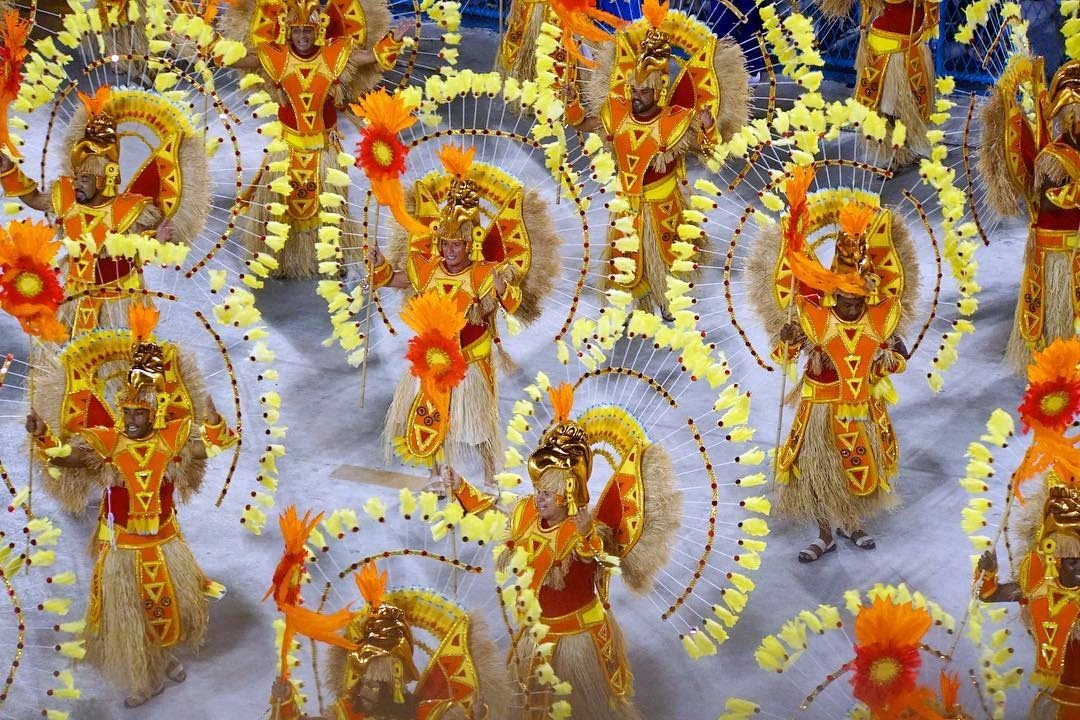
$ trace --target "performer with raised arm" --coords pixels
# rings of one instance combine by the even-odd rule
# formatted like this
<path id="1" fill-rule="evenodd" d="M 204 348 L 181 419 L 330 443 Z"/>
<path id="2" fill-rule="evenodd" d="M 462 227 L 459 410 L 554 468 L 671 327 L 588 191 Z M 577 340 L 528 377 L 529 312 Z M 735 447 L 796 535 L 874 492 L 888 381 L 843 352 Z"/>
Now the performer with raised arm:
<path id="1" fill-rule="evenodd" d="M 665 294 L 671 266 L 676 259 L 670 247 L 679 240 L 678 226 L 687 203 L 682 186 L 687 183 L 686 157 L 692 150 L 707 150 L 712 144 L 727 140 L 748 121 L 749 79 L 740 48 L 730 40 L 717 38 L 704 24 L 681 12 L 668 10 L 667 4 L 648 0 L 643 5 L 644 17 L 616 34 L 613 46 L 600 46 L 598 64 L 585 87 L 585 107 L 589 115 L 576 125 L 581 132 L 599 131 L 615 158 L 622 197 L 630 207 L 613 218 L 628 217 L 640 244 L 637 250 L 619 250 L 616 245 L 622 234 L 613 223 L 609 232 L 610 276 L 615 286 L 633 293 L 643 309 L 659 308 L 665 319 L 672 319 Z M 631 259 L 629 271 L 618 259 Z M 672 64 L 677 67 L 676 77 L 671 79 Z"/>
<path id="2" fill-rule="evenodd" d="M 250 53 L 233 67 L 260 71 L 277 91 L 278 115 L 287 151 L 269 153 L 255 181 L 248 214 L 251 221 L 244 241 L 252 252 L 266 252 L 267 221 L 275 220 L 289 224 L 289 236 L 283 248 L 275 252 L 279 275 L 290 278 L 314 277 L 317 273 L 316 243 L 318 229 L 326 223 L 321 217 L 327 172 L 337 166 L 342 147 L 337 112 L 348 112 L 348 103 L 375 87 L 385 72 L 395 66 L 411 21 L 403 20 L 391 31 L 388 5 L 380 0 L 329 0 L 324 7 L 319 0 L 248 0 L 224 14 L 221 27 L 226 35 L 247 44 Z M 284 199 L 285 213 L 276 217 L 269 206 L 283 198 L 272 189 L 273 166 L 286 163 L 285 177 L 291 190 Z M 346 194 L 346 188 L 334 188 L 335 193 Z"/>
<path id="3" fill-rule="evenodd" d="M 6 156 L 0 152 L 0 183 L 6 196 L 16 198 L 28 207 L 53 214 L 69 243 L 64 292 L 74 300 L 66 314 L 73 338 L 101 327 L 123 327 L 128 302 L 143 286 L 139 256 L 110 256 L 105 243 L 111 233 L 151 235 L 161 242 L 189 243 L 202 228 L 210 211 L 208 171 L 202 132 L 196 129 L 180 107 L 159 95 L 143 90 L 100 86 L 92 97 L 77 92 L 82 105 L 74 114 L 64 141 L 68 150 L 65 172 L 45 193 Z M 117 126 L 125 122 L 142 124 L 157 141 L 124 191 L 120 174 L 121 136 Z"/>
<path id="4" fill-rule="evenodd" d="M 548 629 L 543 641 L 555 643 L 550 662 L 556 676 L 573 686 L 568 701 L 576 714 L 596 720 L 612 720 L 641 717 L 632 703 L 633 679 L 622 634 L 609 605 L 609 585 L 612 567 L 618 563 L 623 579 L 634 592 L 648 592 L 655 576 L 670 558 L 671 543 L 681 522 L 682 494 L 677 486 L 670 457 L 661 445 L 650 442 L 633 415 L 615 405 L 593 407 L 572 421 L 573 388 L 566 384 L 549 390 L 555 418 L 539 446 L 529 457 L 528 470 L 536 493 L 520 499 L 510 514 L 510 534 L 501 562 L 506 563 L 520 552 L 532 574 L 529 588 L 537 594 L 540 610 L 539 623 Z M 545 719 L 556 696 L 537 679 L 539 660 L 527 627 L 515 634 L 515 669 L 526 698 L 523 720 Z M 487 496 L 462 479 L 452 468 L 444 469 L 448 488 L 468 513 L 495 510 L 495 497 Z M 604 445 L 614 470 L 591 514 L 588 484 L 593 470 L 594 445 Z"/>
<path id="5" fill-rule="evenodd" d="M 87 613 L 87 653 L 109 679 L 127 691 L 126 706 L 135 708 L 164 690 L 166 678 L 182 683 L 187 671 L 173 653 L 180 646 L 198 647 L 204 642 L 208 619 L 207 596 L 219 597 L 224 588 L 208 580 L 198 566 L 177 524 L 177 502 L 186 501 L 200 489 L 209 452 L 235 444 L 238 439 L 204 393 L 198 372 L 173 343 L 159 341 L 152 336 L 158 312 L 141 305 L 131 305 L 130 331 L 98 331 L 68 345 L 60 357 L 61 377 L 43 377 L 38 401 L 59 390 L 64 395 L 57 422 L 59 437 L 33 408 L 25 425 L 42 463 L 61 472 L 45 475 L 45 487 L 68 511 L 83 511 L 94 488 L 104 488 L 94 547 L 96 552 Z M 121 349 L 126 344 L 128 368 L 115 399 L 116 412 L 110 408 L 107 387 L 124 356 Z"/>
<path id="6" fill-rule="evenodd" d="M 908 351 L 901 337 L 913 314 L 918 285 L 916 254 L 904 226 L 889 209 L 847 202 L 832 189 L 808 201 L 806 191 L 813 178 L 813 169 L 799 167 L 787 181 L 789 212 L 778 226 L 763 230 L 754 249 L 751 271 L 757 279 L 752 299 L 774 341 L 773 358 L 786 366 L 804 354 L 807 363 L 797 390 L 798 403 L 786 441 L 776 450 L 777 512 L 790 518 L 817 523 L 819 535 L 797 558 L 807 564 L 836 549 L 832 528 L 860 549 L 873 549 L 877 543 L 866 531 L 865 522 L 899 503 L 892 482 L 898 472 L 899 449 L 887 408 L 897 398 L 888 376 L 905 370 Z M 822 267 L 808 239 L 811 232 L 838 225 L 831 268 Z"/>
<path id="7" fill-rule="evenodd" d="M 1057 338 L 1073 337 L 1080 314 L 1080 269 L 1075 252 L 1080 238 L 1080 61 L 1073 60 L 1061 65 L 1047 90 L 1044 80 L 1042 59 L 1019 56 L 1012 59 L 996 85 L 983 112 L 983 133 L 978 167 L 987 182 L 991 204 L 1002 215 L 1017 215 L 1026 209 L 1029 229 L 1014 324 L 1005 355 L 1017 372 L 1024 372 L 1033 351 L 1043 348 Z M 1024 106 L 1028 91 L 1033 99 L 1034 123 Z"/>

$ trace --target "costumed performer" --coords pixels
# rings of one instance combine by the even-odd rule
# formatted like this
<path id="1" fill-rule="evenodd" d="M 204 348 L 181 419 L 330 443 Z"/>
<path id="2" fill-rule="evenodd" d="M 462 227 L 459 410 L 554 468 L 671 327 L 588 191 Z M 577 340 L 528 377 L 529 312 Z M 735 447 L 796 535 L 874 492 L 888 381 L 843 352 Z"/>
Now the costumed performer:
<path id="1" fill-rule="evenodd" d="M 892 483 L 898 472 L 899 448 L 887 408 L 897 397 L 888 376 L 905 370 L 908 352 L 901 336 L 912 319 L 918 290 L 917 255 L 902 221 L 891 209 L 845 201 L 843 191 L 827 190 L 809 201 L 805 192 L 813 178 L 813 170 L 800 167 L 787 182 L 789 213 L 779 225 L 762 231 L 754 248 L 750 271 L 756 279 L 752 300 L 774 342 L 772 358 L 786 367 L 803 354 L 807 362 L 800 382 L 790 397 L 799 399 L 786 441 L 776 451 L 778 495 L 775 510 L 791 519 L 816 522 L 820 536 L 798 555 L 800 562 L 809 563 L 836 549 L 832 528 L 860 549 L 873 549 L 877 544 L 865 528 L 866 522 L 899 503 Z M 815 230 L 838 224 L 831 268 L 821 266 L 807 238 Z"/>
<path id="2" fill-rule="evenodd" d="M 666 297 L 667 279 L 676 258 L 670 247 L 679 240 L 678 229 L 687 201 L 682 187 L 687 183 L 686 155 L 695 149 L 707 152 L 711 145 L 728 140 L 748 121 L 749 79 L 741 49 L 729 39 L 719 39 L 697 19 L 651 0 L 643 4 L 644 17 L 616 34 L 614 45 L 598 47 L 598 66 L 585 85 L 585 105 L 589 115 L 575 126 L 582 132 L 597 131 L 610 147 L 616 163 L 622 197 L 629 207 L 614 216 L 609 235 L 610 280 L 614 286 L 632 293 L 643 310 L 659 309 L 666 320 L 672 320 Z M 615 246 L 622 234 L 615 222 L 624 217 L 629 218 L 640 245 L 637 250 L 620 250 Z M 631 259 L 631 270 L 619 269 L 619 259 Z M 673 64 L 677 70 L 674 81 L 670 75 Z"/>
<path id="3" fill-rule="evenodd" d="M 615 557 L 625 583 L 635 592 L 648 592 L 656 575 L 670 558 L 671 545 L 682 518 L 682 493 L 677 487 L 671 459 L 661 445 L 649 441 L 638 421 L 620 406 L 592 407 L 572 421 L 573 388 L 565 384 L 550 390 L 555 419 L 527 464 L 535 493 L 519 500 L 510 514 L 510 536 L 500 562 L 507 563 L 517 550 L 525 553 L 524 561 L 532 572 L 530 589 L 537 593 L 540 609 L 539 623 L 548 629 L 542 641 L 554 643 L 550 661 L 556 677 L 571 684 L 572 692 L 566 699 L 576 715 L 597 720 L 622 720 L 641 717 L 632 702 L 633 680 L 623 636 L 609 605 L 609 585 Z M 526 699 L 522 720 L 545 718 L 556 698 L 549 687 L 539 684 L 536 672 L 539 661 L 530 629 L 521 627 L 514 636 L 515 670 Z M 448 467 L 444 472 L 449 488 L 467 513 L 494 511 L 496 498 L 483 494 Z M 613 470 L 593 511 L 589 513 L 589 488 L 595 445 L 602 445 Z"/>
<path id="4" fill-rule="evenodd" d="M 68 511 L 83 511 L 94 487 L 105 487 L 93 546 L 95 559 L 87 615 L 87 656 L 108 678 L 127 692 L 126 707 L 136 707 L 164 690 L 166 678 L 182 683 L 187 673 L 173 652 L 182 646 L 197 647 L 204 642 L 208 621 L 207 597 L 219 597 L 224 589 L 202 574 L 179 528 L 176 503 L 188 500 L 202 486 L 208 454 L 239 441 L 202 390 L 202 381 L 191 358 L 184 359 L 177 345 L 153 337 L 158 311 L 137 304 L 130 307 L 130 331 L 98 331 L 68 345 L 58 360 L 61 372 L 40 379 L 38 401 L 53 391 L 64 395 L 57 423 L 59 438 L 33 408 L 25 421 L 36 453 L 57 475 L 45 474 L 45 487 Z M 108 384 L 127 347 L 128 368 L 114 402 L 119 413 L 108 407 Z"/>

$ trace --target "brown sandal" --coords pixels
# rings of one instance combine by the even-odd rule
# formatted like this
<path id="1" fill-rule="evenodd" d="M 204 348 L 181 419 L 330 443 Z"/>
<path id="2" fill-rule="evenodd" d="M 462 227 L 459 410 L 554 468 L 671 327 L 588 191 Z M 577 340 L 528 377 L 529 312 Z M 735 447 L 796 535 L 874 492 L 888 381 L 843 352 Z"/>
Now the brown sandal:
<path id="1" fill-rule="evenodd" d="M 827 546 L 821 538 L 817 538 L 809 544 L 805 550 L 799 552 L 798 557 L 799 562 L 806 564 L 814 562 L 821 558 L 824 554 L 835 552 L 837 548 L 835 541 L 830 541 Z"/>

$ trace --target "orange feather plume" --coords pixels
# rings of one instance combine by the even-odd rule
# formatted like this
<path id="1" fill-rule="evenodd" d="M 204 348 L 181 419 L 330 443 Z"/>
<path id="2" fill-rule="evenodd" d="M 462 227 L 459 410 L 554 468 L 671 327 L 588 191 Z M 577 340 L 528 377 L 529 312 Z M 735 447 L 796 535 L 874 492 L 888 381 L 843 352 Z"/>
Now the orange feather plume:
<path id="1" fill-rule="evenodd" d="M 450 391 L 464 379 L 467 369 L 467 363 L 461 351 L 459 335 L 466 323 L 464 312 L 452 297 L 432 290 L 410 299 L 401 311 L 401 316 L 408 326 L 418 334 L 409 341 L 406 357 L 410 364 L 410 372 L 419 379 L 421 391 L 445 415 L 449 408 Z"/>
<path id="2" fill-rule="evenodd" d="M 93 96 L 89 96 L 80 91 L 76 91 L 79 99 L 88 112 L 90 116 L 95 116 L 103 112 L 111 97 L 111 88 L 107 85 L 102 85 L 97 88 Z"/>
<path id="3" fill-rule="evenodd" d="M 801 166 L 794 169 L 785 186 L 789 209 L 784 230 L 786 258 L 795 278 L 805 286 L 827 293 L 842 291 L 852 295 L 867 295 L 865 281 L 856 273 L 836 273 L 823 266 L 805 252 L 806 237 L 808 232 L 809 212 L 806 199 L 807 191 L 815 175 L 815 168 L 808 166 Z"/>
<path id="4" fill-rule="evenodd" d="M 451 296 L 431 290 L 407 300 L 400 314 L 405 323 L 419 335 L 432 330 L 437 330 L 450 337 L 456 337 L 464 327 L 466 323 L 464 312 L 459 308 L 455 299 Z"/>
<path id="5" fill-rule="evenodd" d="M 854 237 L 864 234 L 877 211 L 871 206 L 858 203 L 847 203 L 839 210 L 839 224 L 843 232 L 848 235 Z"/>
<path id="6" fill-rule="evenodd" d="M 448 173 L 452 174 L 459 179 L 463 179 L 468 176 L 475 154 L 475 146 L 466 148 L 452 144 L 446 144 L 438 151 L 438 155 Z"/>
<path id="7" fill-rule="evenodd" d="M 388 574 L 385 570 L 380 574 L 373 560 L 368 560 L 359 573 L 354 573 L 354 579 L 362 596 L 368 604 L 371 610 L 375 610 L 381 605 L 388 582 Z"/>
<path id="8" fill-rule="evenodd" d="M 595 0 L 548 0 L 548 6 L 558 17 L 563 41 L 569 60 L 588 68 L 597 67 L 597 62 L 582 55 L 575 35 L 597 44 L 614 41 L 614 34 L 596 23 L 604 23 L 619 30 L 628 24 L 622 18 L 597 8 Z"/>
<path id="9" fill-rule="evenodd" d="M 371 183 L 372 191 L 377 201 L 390 209 L 393 215 L 406 231 L 414 235 L 427 235 L 431 230 L 409 214 L 406 208 L 400 178 L 405 171 L 408 149 L 398 137 L 399 133 L 413 126 L 417 121 L 412 107 L 406 104 L 404 95 L 399 91 L 388 93 L 383 87 L 377 91 L 369 93 L 350 106 L 353 111 L 366 125 L 361 132 L 361 140 L 357 143 L 356 166 L 364 171 Z"/>
<path id="10" fill-rule="evenodd" d="M 949 673 L 943 670 L 940 672 L 939 679 L 942 705 L 945 712 L 949 712 L 958 706 L 958 702 L 960 682 L 958 674 L 953 673 Z"/>
<path id="11" fill-rule="evenodd" d="M 652 27 L 659 29 L 663 24 L 669 8 L 669 2 L 665 2 L 661 3 L 656 0 L 645 0 L 642 5 L 642 11 L 643 15 Z"/>
<path id="12" fill-rule="evenodd" d="M 288 655 L 297 632 L 318 641 L 329 643 L 351 650 L 357 646 L 337 634 L 351 622 L 351 611 L 347 606 L 334 613 L 321 613 L 301 607 L 302 600 L 300 593 L 307 553 L 306 544 L 312 531 L 322 519 L 323 513 L 313 516 L 309 511 L 300 519 L 295 506 L 288 506 L 278 519 L 284 542 L 284 551 L 275 570 L 270 588 L 263 597 L 264 601 L 273 594 L 278 611 L 283 612 L 285 624 L 282 640 L 279 677 L 283 681 L 289 678 Z"/>
<path id="13" fill-rule="evenodd" d="M 22 80 L 22 70 L 25 60 L 29 53 L 26 44 L 33 22 L 27 18 L 22 18 L 16 10 L 6 10 L 0 20 L 0 78 L 0 142 L 15 159 L 22 156 L 10 136 L 7 115 L 10 104 L 17 98 Z"/>
<path id="14" fill-rule="evenodd" d="M 140 303 L 133 303 L 129 308 L 128 317 L 129 327 L 137 343 L 145 342 L 151 336 L 157 325 L 160 317 L 159 311 L 153 306 Z"/>
<path id="15" fill-rule="evenodd" d="M 54 265 L 54 258 L 60 247 L 53 228 L 47 224 L 22 220 L 0 227 L 0 309 L 18 319 L 25 333 L 50 342 L 63 342 L 68 338 L 67 328 L 58 320 L 57 313 L 66 296 Z"/>
<path id="16" fill-rule="evenodd" d="M 566 422 L 570 417 L 574 399 L 574 387 L 568 383 L 564 382 L 557 386 L 548 387 L 548 394 L 551 401 L 556 422 Z"/>

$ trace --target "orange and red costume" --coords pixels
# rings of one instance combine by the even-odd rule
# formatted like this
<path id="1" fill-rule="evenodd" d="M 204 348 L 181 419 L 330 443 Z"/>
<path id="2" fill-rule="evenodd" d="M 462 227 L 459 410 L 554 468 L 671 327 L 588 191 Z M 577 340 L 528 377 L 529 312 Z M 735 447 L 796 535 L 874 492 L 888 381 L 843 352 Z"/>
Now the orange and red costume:
<path id="1" fill-rule="evenodd" d="M 932 110 L 935 77 L 932 63 L 928 63 L 927 41 L 936 36 L 939 11 L 936 0 L 885 0 L 884 7 L 874 7 L 875 3 L 868 3 L 863 21 L 864 40 L 860 50 L 862 56 L 854 95 L 858 102 L 874 110 L 904 120 L 894 99 L 886 99 L 886 71 L 893 57 L 899 55 L 898 61 L 903 62 L 907 86 L 923 122 L 927 121 Z"/>
<path id="2" fill-rule="evenodd" d="M 1049 90 L 1044 86 L 1042 61 L 1021 57 L 1011 62 L 996 86 L 984 118 L 984 135 L 979 168 L 988 176 L 991 202 L 1002 214 L 1017 214 L 1017 198 L 1021 199 L 1029 220 L 1029 234 L 1009 356 L 1018 369 L 1025 368 L 1031 353 L 1051 343 L 1056 337 L 1071 337 L 1080 318 L 1080 264 L 1075 255 L 1080 225 L 1080 141 L 1071 130 L 1055 136 L 1053 122 L 1059 115 L 1067 125 L 1080 105 L 1080 63 L 1074 61 L 1061 65 Z M 1033 121 L 1016 97 L 1021 82 L 1031 83 L 1035 110 Z"/>
<path id="3" fill-rule="evenodd" d="M 541 519 L 534 495 L 518 501 L 512 512 L 507 550 L 510 554 L 518 547 L 525 548 L 533 574 L 530 589 L 536 592 L 541 610 L 540 623 L 549 627 L 545 640 L 555 643 L 554 655 L 558 655 L 560 640 L 585 633 L 590 637 L 611 697 L 627 701 L 633 694 L 633 676 L 607 603 L 607 573 L 596 560 L 605 551 L 598 524 L 611 519 L 611 527 L 622 527 L 618 519 L 598 510 L 596 518 L 583 534 L 572 517 L 551 526 Z M 493 500 L 463 481 L 456 497 L 467 512 L 478 512 L 491 508 Z M 553 698 L 549 692 L 531 687 L 525 718 L 532 720 L 546 717 Z M 610 502 L 601 502 L 600 507 L 621 513 L 623 509 L 616 492 L 604 495 Z M 537 658 L 529 656 L 525 661 L 531 666 L 518 669 L 522 677 L 531 678 Z"/>
<path id="4" fill-rule="evenodd" d="M 493 400 L 496 396 L 497 382 L 493 353 L 497 339 L 495 310 L 499 307 L 510 313 L 516 311 L 521 302 L 521 289 L 510 282 L 501 296 L 496 292 L 494 278 L 502 263 L 476 260 L 458 274 L 449 272 L 440 256 L 413 251 L 406 260 L 404 270 L 412 288 L 418 295 L 430 291 L 451 296 L 467 319 L 458 339 L 469 373 L 479 373 Z M 457 436 L 450 417 L 442 416 L 431 401 L 418 391 L 411 399 L 405 428 L 387 427 L 394 433 L 395 443 L 403 456 L 415 462 L 433 464 L 442 453 L 444 442 L 478 445 L 497 442 L 497 438 Z M 375 270 L 373 286 L 379 288 L 388 282 L 392 274 L 390 265 L 386 264 Z M 491 413 L 493 408 L 463 407 L 462 413 Z M 464 401 L 456 390 L 451 392 L 451 408 Z"/>

